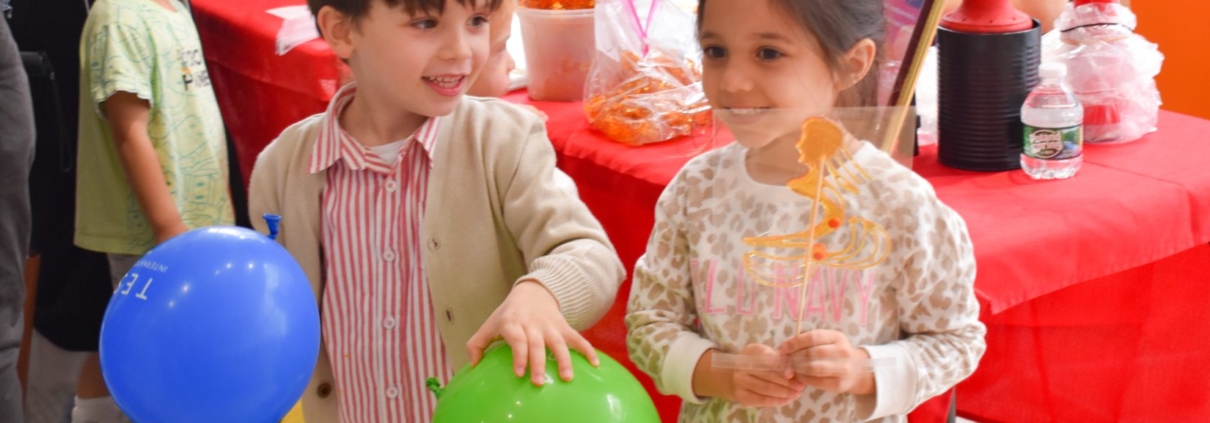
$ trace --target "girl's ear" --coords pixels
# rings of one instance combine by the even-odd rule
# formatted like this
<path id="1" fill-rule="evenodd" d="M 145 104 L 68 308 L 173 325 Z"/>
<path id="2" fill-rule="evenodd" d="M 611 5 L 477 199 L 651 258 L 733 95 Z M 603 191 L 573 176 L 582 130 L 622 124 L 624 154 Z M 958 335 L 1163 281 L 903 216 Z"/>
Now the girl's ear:
<path id="1" fill-rule="evenodd" d="M 343 60 L 348 60 L 354 52 L 354 46 L 352 35 L 355 24 L 349 16 L 329 6 L 323 6 L 316 15 L 316 23 L 323 37 L 328 43 L 336 55 Z"/>
<path id="2" fill-rule="evenodd" d="M 844 73 L 838 85 L 841 91 L 850 88 L 863 79 L 870 70 L 874 62 L 877 52 L 877 48 L 873 40 L 866 38 L 855 43 L 853 47 L 841 57 L 840 64 Z"/>

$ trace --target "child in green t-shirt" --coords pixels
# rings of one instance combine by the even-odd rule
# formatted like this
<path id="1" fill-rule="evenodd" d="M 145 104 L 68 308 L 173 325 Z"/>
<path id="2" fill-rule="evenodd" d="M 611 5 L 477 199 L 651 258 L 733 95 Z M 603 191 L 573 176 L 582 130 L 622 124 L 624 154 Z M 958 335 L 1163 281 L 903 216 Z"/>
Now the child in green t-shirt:
<path id="1" fill-rule="evenodd" d="M 161 242 L 190 229 L 235 223 L 229 194 L 226 142 L 223 123 L 211 84 L 195 26 L 187 8 L 176 0 L 98 0 L 92 7 L 81 37 L 80 113 L 75 244 L 84 249 L 107 253 L 115 285 L 142 254 Z M 101 376 L 95 353 L 87 360 L 78 383 L 73 422 L 114 422 L 125 421 L 110 398 Z"/>

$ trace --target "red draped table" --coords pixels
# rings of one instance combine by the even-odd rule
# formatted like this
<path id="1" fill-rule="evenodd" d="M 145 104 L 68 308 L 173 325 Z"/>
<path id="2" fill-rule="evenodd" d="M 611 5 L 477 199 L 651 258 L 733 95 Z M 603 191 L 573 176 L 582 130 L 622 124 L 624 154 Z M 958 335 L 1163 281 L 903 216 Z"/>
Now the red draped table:
<path id="1" fill-rule="evenodd" d="M 961 416 L 984 422 L 1081 422 L 1200 421 L 1210 410 L 1210 286 L 1210 121 L 1161 111 L 1159 131 L 1133 144 L 1087 147 L 1084 166 L 1074 179 L 1038 183 L 1020 172 L 978 173 L 955 170 L 938 165 L 934 147 L 922 148 L 913 168 L 932 183 L 940 198 L 964 216 L 974 241 L 978 272 L 975 288 L 988 329 L 988 350 L 974 376 L 958 386 L 958 409 Z M 277 7 L 303 4 L 301 0 L 193 0 L 193 7 L 214 85 L 246 179 L 258 152 L 289 124 L 323 110 L 342 78 L 339 64 L 322 41 L 307 42 L 282 56 L 275 55 L 275 39 L 282 20 L 264 11 Z M 521 91 L 507 99 L 536 107 L 549 114 L 548 132 L 559 158 L 559 166 L 576 180 L 584 201 L 602 222 L 628 268 L 642 253 L 652 226 L 655 200 L 680 167 L 712 142 L 707 138 L 692 138 L 634 148 L 609 141 L 588 127 L 579 104 L 530 102 Z M 629 283 L 603 321 L 587 332 L 594 345 L 634 369 L 627 360 L 623 318 Z M 678 401 L 652 393 L 667 421 L 674 416 Z M 929 409 L 912 414 L 913 421 L 937 415 Z"/>

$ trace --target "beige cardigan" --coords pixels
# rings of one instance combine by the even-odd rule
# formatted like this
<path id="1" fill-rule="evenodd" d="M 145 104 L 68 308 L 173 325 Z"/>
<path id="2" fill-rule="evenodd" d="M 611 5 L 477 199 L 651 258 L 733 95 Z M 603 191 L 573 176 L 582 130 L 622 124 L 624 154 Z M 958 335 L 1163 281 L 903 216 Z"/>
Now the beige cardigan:
<path id="1" fill-rule="evenodd" d="M 600 225 L 582 202 L 559 188 L 553 177 L 555 157 L 543 124 L 530 112 L 501 100 L 464 97 L 451 115 L 443 117 L 435 149 L 422 235 L 425 244 L 422 259 L 438 324 L 454 371 L 469 362 L 465 344 L 503 301 L 513 285 L 522 280 L 536 280 L 553 292 L 568 323 L 579 331 L 589 328 L 612 306 L 625 271 Z M 310 117 L 289 127 L 259 155 L 252 175 L 249 194 L 251 219 L 258 231 L 267 232 L 262 214 L 273 213 L 283 216 L 277 241 L 287 248 L 306 273 L 318 300 L 323 292 L 321 199 L 326 173 L 309 174 L 308 168 L 323 114 Z M 319 361 L 301 403 L 308 423 L 338 423 L 337 398 L 326 347 L 321 345 Z"/>

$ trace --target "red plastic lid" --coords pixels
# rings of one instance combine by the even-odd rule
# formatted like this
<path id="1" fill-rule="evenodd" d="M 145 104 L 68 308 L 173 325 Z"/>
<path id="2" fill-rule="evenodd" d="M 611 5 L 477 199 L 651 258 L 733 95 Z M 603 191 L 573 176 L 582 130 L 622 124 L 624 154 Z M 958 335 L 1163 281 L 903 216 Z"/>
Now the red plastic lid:
<path id="1" fill-rule="evenodd" d="M 1116 4 L 1120 4 L 1120 0 L 1074 0 L 1074 6 L 1080 6 L 1088 4 L 1097 3 Z"/>
<path id="2" fill-rule="evenodd" d="M 1033 21 L 1028 15 L 1016 9 L 1009 0 L 965 0 L 958 9 L 944 16 L 940 25 L 946 29 L 963 32 L 988 34 L 1017 32 L 1028 30 L 1033 27 Z"/>

